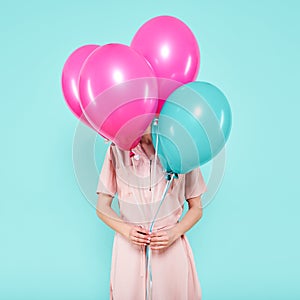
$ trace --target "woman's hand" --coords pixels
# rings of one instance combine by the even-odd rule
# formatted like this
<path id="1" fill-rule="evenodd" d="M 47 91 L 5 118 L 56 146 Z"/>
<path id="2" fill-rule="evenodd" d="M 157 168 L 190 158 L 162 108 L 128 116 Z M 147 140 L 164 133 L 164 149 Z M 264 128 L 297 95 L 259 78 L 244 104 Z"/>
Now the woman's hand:
<path id="1" fill-rule="evenodd" d="M 160 250 L 165 249 L 172 245 L 179 236 L 176 232 L 174 228 L 172 228 L 168 230 L 164 230 L 151 233 L 151 237 L 150 248 L 153 250 Z"/>
<path id="2" fill-rule="evenodd" d="M 141 227 L 137 226 L 130 226 L 128 231 L 127 238 L 132 244 L 140 246 L 145 246 L 149 244 L 150 244 L 150 235 L 148 231 Z"/>

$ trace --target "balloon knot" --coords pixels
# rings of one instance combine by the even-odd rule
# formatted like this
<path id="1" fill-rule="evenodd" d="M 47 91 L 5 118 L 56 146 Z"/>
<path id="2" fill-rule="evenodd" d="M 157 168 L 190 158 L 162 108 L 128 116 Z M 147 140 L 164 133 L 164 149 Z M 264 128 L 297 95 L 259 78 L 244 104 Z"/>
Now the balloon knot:
<path id="1" fill-rule="evenodd" d="M 157 126 L 158 124 L 158 118 L 154 118 L 153 123 L 154 126 Z"/>
<path id="2" fill-rule="evenodd" d="M 178 179 L 178 174 L 171 171 L 172 172 L 167 172 L 165 175 L 165 179 L 168 181 L 170 181 L 172 177 L 173 174 L 174 179 Z"/>

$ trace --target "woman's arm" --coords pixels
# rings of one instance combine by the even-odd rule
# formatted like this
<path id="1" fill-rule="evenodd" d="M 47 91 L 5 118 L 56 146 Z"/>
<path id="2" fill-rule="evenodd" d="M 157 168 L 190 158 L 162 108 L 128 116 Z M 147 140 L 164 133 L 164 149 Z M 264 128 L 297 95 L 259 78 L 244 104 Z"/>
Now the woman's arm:
<path id="1" fill-rule="evenodd" d="M 150 243 L 150 237 L 147 231 L 141 227 L 131 225 L 124 222 L 111 207 L 113 197 L 107 194 L 99 193 L 97 205 L 96 210 L 97 215 L 103 222 L 115 231 L 119 233 L 128 240 L 134 244 L 142 246 Z"/>
<path id="2" fill-rule="evenodd" d="M 180 222 L 176 224 L 175 229 L 177 237 L 179 237 L 189 230 L 191 228 L 200 220 L 202 216 L 202 212 L 201 197 L 199 196 L 189 199 L 188 198 L 188 203 L 189 209 L 185 215 Z"/>
<path id="3" fill-rule="evenodd" d="M 168 230 L 163 231 L 159 231 L 151 234 L 151 240 L 150 245 L 151 249 L 156 250 L 164 249 L 168 247 L 176 240 L 191 228 L 201 219 L 202 215 L 201 196 L 188 199 L 188 203 L 189 207 L 188 211 L 185 215 L 180 222 L 179 222 L 172 228 Z"/>

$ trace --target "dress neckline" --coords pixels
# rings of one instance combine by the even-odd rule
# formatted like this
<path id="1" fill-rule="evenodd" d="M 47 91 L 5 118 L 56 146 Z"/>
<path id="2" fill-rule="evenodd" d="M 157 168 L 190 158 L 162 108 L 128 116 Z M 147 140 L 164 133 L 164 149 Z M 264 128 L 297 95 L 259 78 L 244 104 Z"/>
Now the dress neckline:
<path id="1" fill-rule="evenodd" d="M 147 152 L 146 152 L 144 147 L 143 147 L 141 143 L 139 143 L 134 149 L 134 150 L 138 150 L 137 151 L 148 159 L 151 160 L 153 160 L 155 156 L 155 152 L 150 154 L 150 156 L 148 156 Z M 150 144 L 149 147 L 151 147 Z M 153 145 L 152 146 L 154 149 Z"/>

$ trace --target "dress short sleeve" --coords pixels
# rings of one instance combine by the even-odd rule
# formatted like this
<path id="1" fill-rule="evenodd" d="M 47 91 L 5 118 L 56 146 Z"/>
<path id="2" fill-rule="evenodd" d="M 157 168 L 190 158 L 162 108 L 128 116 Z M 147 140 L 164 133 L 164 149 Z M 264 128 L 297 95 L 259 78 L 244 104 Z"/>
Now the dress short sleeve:
<path id="1" fill-rule="evenodd" d="M 207 187 L 202 175 L 202 173 L 199 166 L 185 175 L 185 199 L 189 199 L 195 197 L 200 196 L 207 191 Z"/>
<path id="2" fill-rule="evenodd" d="M 116 178 L 116 174 L 112 156 L 113 155 L 111 146 L 110 146 L 107 151 L 104 160 L 101 171 L 99 177 L 96 193 L 99 194 L 99 193 L 108 194 L 112 196 L 116 195 L 117 189 Z"/>

